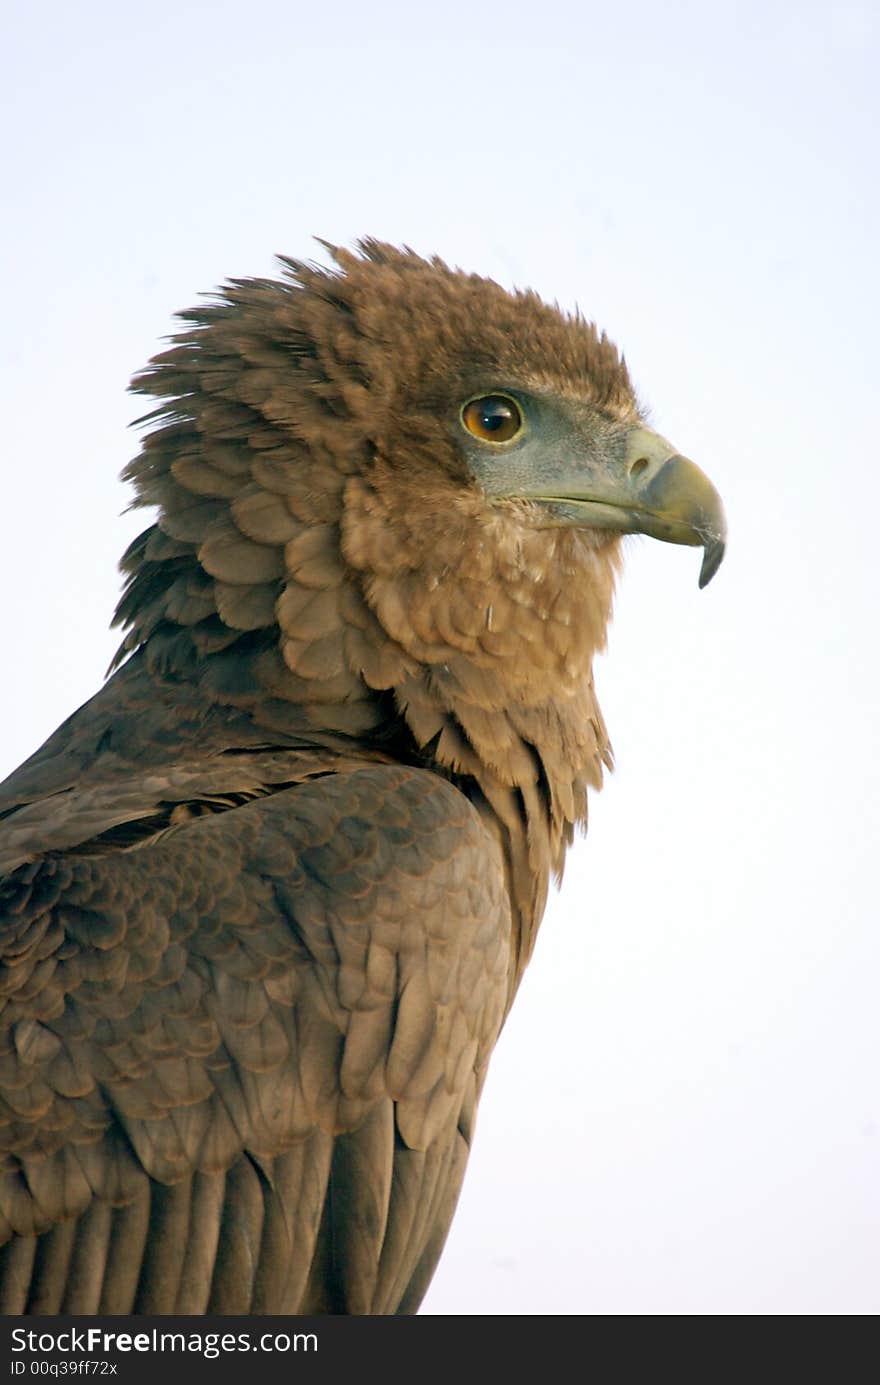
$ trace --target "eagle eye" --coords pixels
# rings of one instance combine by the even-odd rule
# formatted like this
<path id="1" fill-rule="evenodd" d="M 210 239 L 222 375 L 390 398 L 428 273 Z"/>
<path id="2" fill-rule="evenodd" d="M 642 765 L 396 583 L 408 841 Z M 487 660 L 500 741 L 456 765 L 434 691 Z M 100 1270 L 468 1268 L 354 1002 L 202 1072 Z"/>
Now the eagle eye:
<path id="1" fill-rule="evenodd" d="M 506 443 L 515 438 L 523 428 L 522 412 L 516 402 L 509 396 L 494 394 L 469 400 L 461 409 L 461 420 L 466 430 L 481 441 L 493 443 Z"/>

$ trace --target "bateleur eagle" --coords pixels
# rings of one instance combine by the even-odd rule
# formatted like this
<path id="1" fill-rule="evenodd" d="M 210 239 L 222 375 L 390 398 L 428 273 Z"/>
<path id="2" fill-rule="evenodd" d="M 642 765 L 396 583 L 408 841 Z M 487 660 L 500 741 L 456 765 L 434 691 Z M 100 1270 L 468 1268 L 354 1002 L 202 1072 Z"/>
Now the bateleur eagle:
<path id="1" fill-rule="evenodd" d="M 232 280 L 135 380 L 134 389 L 160 400 L 141 451 L 124 474 L 157 517 L 122 557 L 126 585 L 115 619 L 127 631 L 111 678 L 0 789 L 0 905 L 3 1021 L 0 1042 L 0 1303 L 5 1314 L 414 1313 L 427 1287 L 454 1213 L 488 1061 L 534 943 L 548 887 L 611 757 L 590 670 L 605 640 L 622 534 L 636 532 L 703 548 L 701 586 L 723 557 L 724 519 L 719 497 L 699 469 L 644 425 L 623 360 L 588 321 L 412 253 L 366 239 L 355 253 L 335 249 L 333 270 L 284 259 L 282 278 Z"/>

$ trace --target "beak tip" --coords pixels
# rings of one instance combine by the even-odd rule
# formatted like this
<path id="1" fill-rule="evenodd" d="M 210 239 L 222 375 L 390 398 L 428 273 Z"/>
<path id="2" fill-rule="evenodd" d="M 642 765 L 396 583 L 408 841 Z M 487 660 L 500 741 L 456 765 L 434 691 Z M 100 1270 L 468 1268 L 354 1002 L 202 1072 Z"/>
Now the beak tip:
<path id="1" fill-rule="evenodd" d="M 708 585 L 718 570 L 724 557 L 725 551 L 725 541 L 720 537 L 705 544 L 698 585 L 701 590 Z"/>

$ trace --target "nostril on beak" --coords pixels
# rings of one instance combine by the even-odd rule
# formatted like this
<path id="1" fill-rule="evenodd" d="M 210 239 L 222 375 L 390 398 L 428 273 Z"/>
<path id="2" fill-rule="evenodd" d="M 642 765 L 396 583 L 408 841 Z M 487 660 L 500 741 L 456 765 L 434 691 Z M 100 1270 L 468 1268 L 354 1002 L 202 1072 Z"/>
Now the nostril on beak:
<path id="1" fill-rule="evenodd" d="M 632 479 L 636 479 L 643 474 L 645 470 L 649 467 L 649 459 L 645 457 L 640 457 L 632 463 L 630 470 L 630 475 Z"/>

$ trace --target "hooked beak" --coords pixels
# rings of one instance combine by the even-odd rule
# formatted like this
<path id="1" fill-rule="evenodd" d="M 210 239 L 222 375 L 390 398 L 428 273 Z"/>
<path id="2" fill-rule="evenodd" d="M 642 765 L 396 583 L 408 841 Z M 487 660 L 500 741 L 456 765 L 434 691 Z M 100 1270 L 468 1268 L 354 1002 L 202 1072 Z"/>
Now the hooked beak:
<path id="1" fill-rule="evenodd" d="M 592 476 L 575 467 L 554 478 L 552 494 L 544 493 L 530 497 L 548 502 L 571 523 L 629 533 L 641 533 L 668 542 L 704 548 L 698 586 L 705 587 L 719 568 L 725 552 L 726 523 L 722 502 L 715 488 L 695 463 L 677 453 L 665 439 L 646 428 L 633 429 L 627 437 L 623 467 Z"/>

